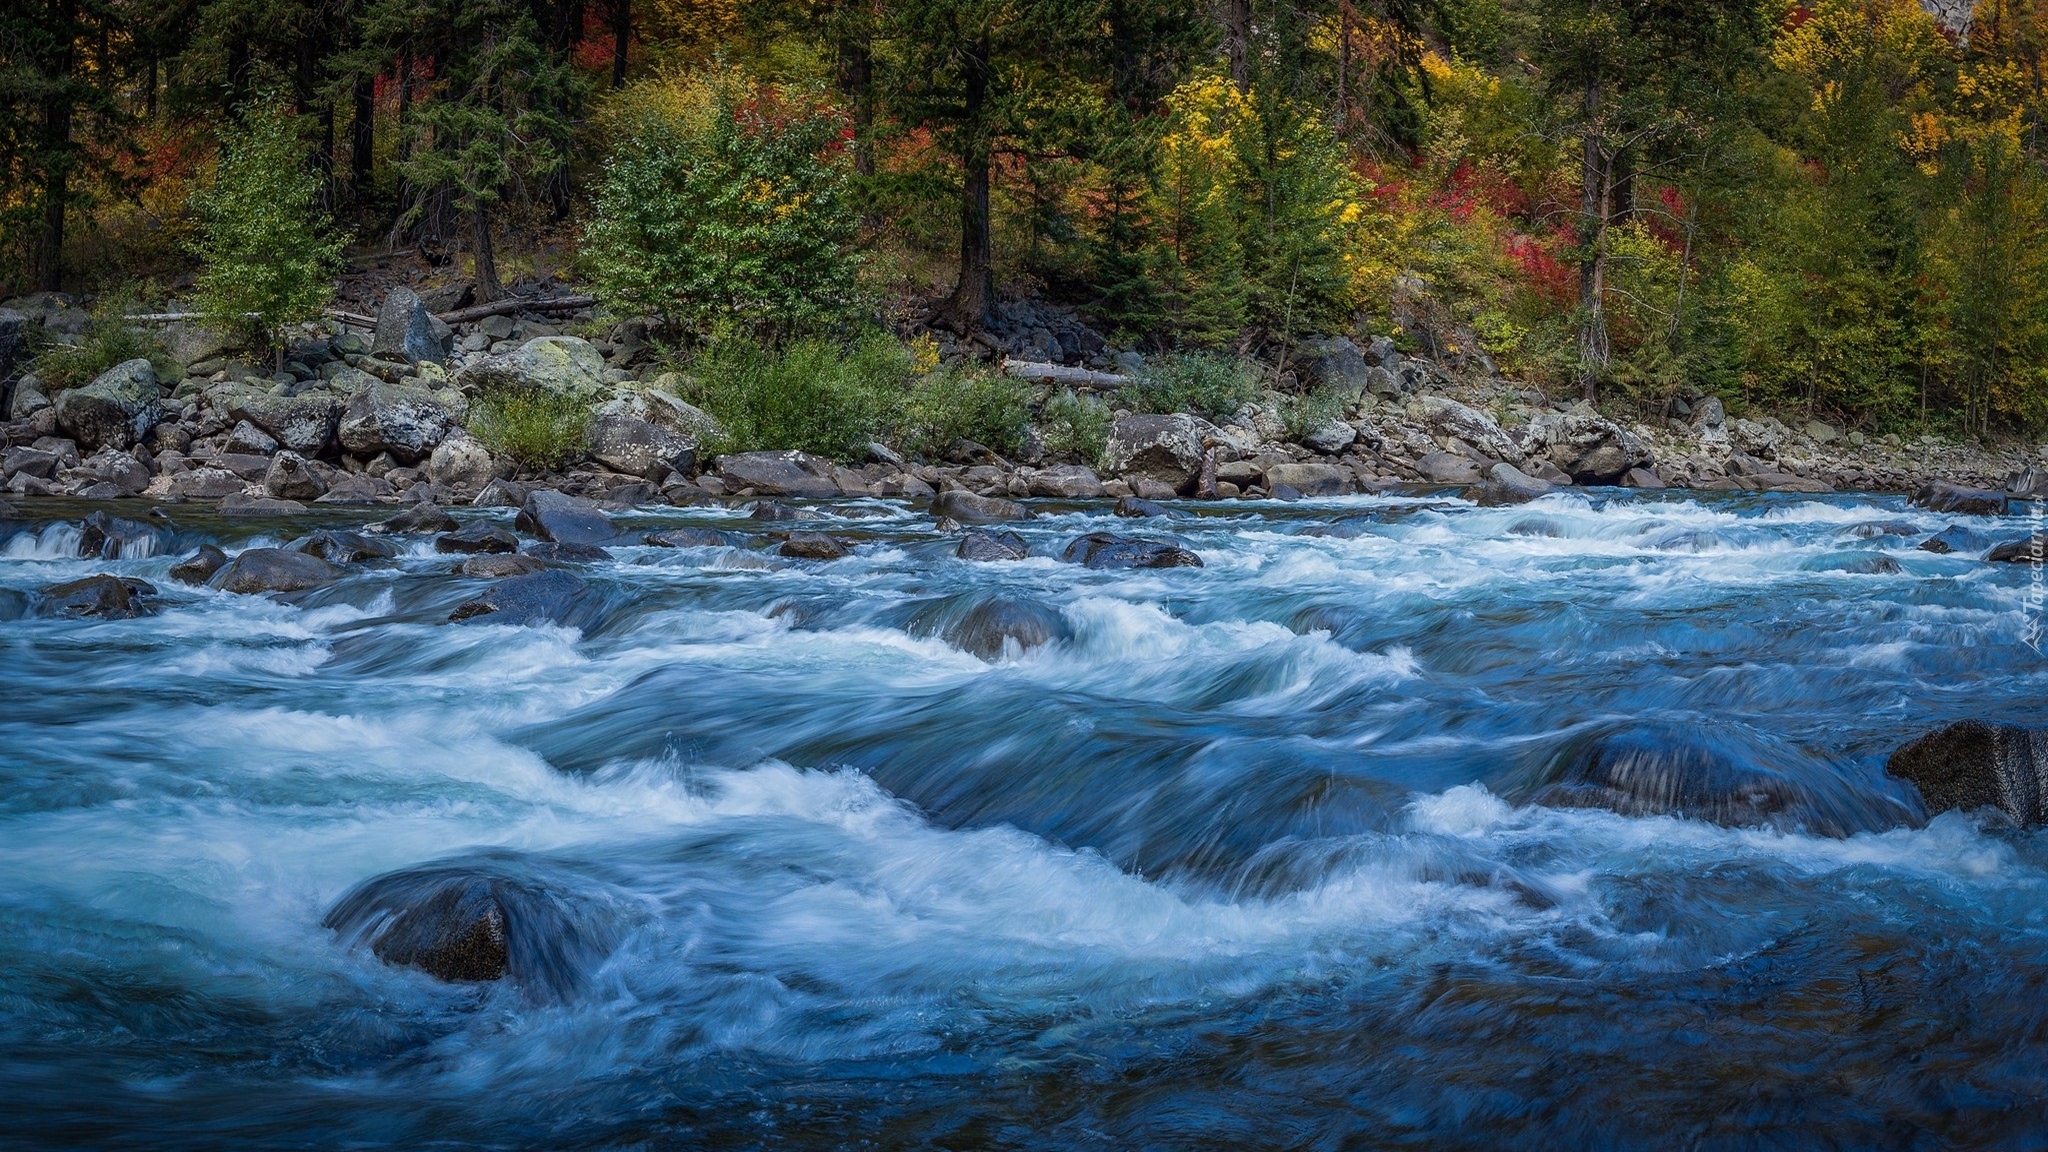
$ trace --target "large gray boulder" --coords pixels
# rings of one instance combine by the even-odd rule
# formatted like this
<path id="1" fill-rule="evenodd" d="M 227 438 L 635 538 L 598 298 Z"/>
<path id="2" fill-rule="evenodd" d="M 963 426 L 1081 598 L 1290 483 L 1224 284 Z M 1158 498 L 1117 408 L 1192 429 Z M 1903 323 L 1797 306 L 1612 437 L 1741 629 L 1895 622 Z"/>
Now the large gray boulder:
<path id="1" fill-rule="evenodd" d="M 1029 519 L 1030 513 L 1021 503 L 1001 498 L 980 496 L 964 490 L 941 492 L 933 502 L 932 513 L 936 516 L 950 518 L 961 523 L 994 523 Z"/>
<path id="2" fill-rule="evenodd" d="M 1639 439 L 1605 417 L 1583 412 L 1540 414 L 1521 430 L 1520 445 L 1528 455 L 1544 457 L 1579 484 L 1613 484 L 1632 468 L 1652 465 L 1654 455 Z"/>
<path id="3" fill-rule="evenodd" d="M 313 501 L 326 494 L 328 487 L 303 456 L 289 450 L 282 450 L 272 457 L 263 481 L 264 490 L 271 497 L 282 500 Z"/>
<path id="4" fill-rule="evenodd" d="M 318 456 L 333 438 L 338 422 L 347 402 L 346 396 L 329 387 L 313 388 L 293 393 L 284 389 L 267 389 L 247 382 L 227 381 L 209 385 L 203 394 L 208 406 L 233 419 L 245 421 L 274 438 L 281 447 L 308 457 Z"/>
<path id="5" fill-rule="evenodd" d="M 141 441 L 156 421 L 161 393 L 153 366 L 146 358 L 137 358 L 113 367 L 87 385 L 60 393 L 55 402 L 58 426 L 86 452 L 105 447 L 123 448 Z"/>
<path id="6" fill-rule="evenodd" d="M 1349 397 L 1355 398 L 1365 392 L 1370 382 L 1369 365 L 1363 353 L 1351 339 L 1342 336 L 1331 338 L 1311 337 L 1303 342 L 1298 351 L 1299 360 L 1307 378 L 1316 385 L 1339 390 Z"/>
<path id="7" fill-rule="evenodd" d="M 601 606 L 595 597 L 590 596 L 588 583 L 570 573 L 552 569 L 504 579 L 476 597 L 457 606 L 450 616 L 451 621 L 479 620 L 488 623 L 514 625 L 556 624 L 571 627 L 580 627 L 594 620 Z"/>
<path id="8" fill-rule="evenodd" d="M 209 585 L 218 590 L 246 594 L 301 591 L 333 582 L 344 574 L 341 569 L 317 557 L 296 551 L 273 548 L 253 548 L 240 553 L 209 580 Z"/>
<path id="9" fill-rule="evenodd" d="M 2048 824 L 2048 730 L 1967 720 L 1917 739 L 1892 754 L 1885 767 L 1889 774 L 1912 782 L 1918 788 L 1930 813 L 1996 807 L 2024 826 Z"/>
<path id="10" fill-rule="evenodd" d="M 695 468 L 697 441 L 684 435 L 646 420 L 624 415 L 599 415 L 591 422 L 587 435 L 589 456 L 615 471 L 660 482 L 671 471 L 687 475 Z"/>
<path id="11" fill-rule="evenodd" d="M 1436 434 L 1459 439 L 1491 459 L 1514 464 L 1524 460 L 1523 451 L 1491 415 L 1446 397 L 1425 395 L 1412 401 L 1410 410 L 1418 413 L 1423 423 Z"/>
<path id="12" fill-rule="evenodd" d="M 496 465 L 488 449 L 481 443 L 465 433 L 458 431 L 446 437 L 433 449 L 426 466 L 428 477 L 435 485 L 464 491 L 480 490 L 496 476 Z"/>
<path id="13" fill-rule="evenodd" d="M 573 545 L 595 546 L 614 541 L 620 535 L 610 519 L 590 501 L 567 495 L 552 489 L 539 489 L 529 494 L 516 520 L 516 526 L 549 542 Z"/>
<path id="14" fill-rule="evenodd" d="M 1103 485 L 1094 471 L 1082 465 L 1055 465 L 1037 470 L 1029 475 L 1026 483 L 1032 496 L 1074 499 L 1099 499 L 1106 495 Z"/>
<path id="15" fill-rule="evenodd" d="M 339 420 L 338 435 L 342 446 L 363 457 L 385 452 L 404 462 L 416 461 L 429 454 L 458 424 L 453 413 L 428 390 L 412 386 L 374 381 L 351 397 Z"/>
<path id="16" fill-rule="evenodd" d="M 1314 462 L 1299 463 L 1276 463 L 1265 468 L 1262 477 L 1269 493 L 1284 485 L 1305 496 L 1316 497 L 1348 494 L 1353 488 L 1352 478 L 1346 470 L 1333 464 Z"/>
<path id="17" fill-rule="evenodd" d="M 749 488 L 758 493 L 768 495 L 822 498 L 838 496 L 839 490 L 831 462 L 800 451 L 735 453 L 719 457 L 715 467 L 730 493 Z"/>
<path id="18" fill-rule="evenodd" d="M 1935 511 L 1977 515 L 2004 515 L 2008 509 L 2008 499 L 2006 493 L 1968 487 L 1944 481 L 1935 481 L 1920 488 L 1910 499 L 1911 504 Z"/>
<path id="19" fill-rule="evenodd" d="M 420 297 L 409 288 L 398 285 L 387 295 L 379 310 L 372 346 L 372 355 L 383 359 L 401 359 L 416 365 L 423 362 L 440 363 L 445 362 L 447 329 L 428 310 Z"/>
<path id="20" fill-rule="evenodd" d="M 599 399 L 610 390 L 602 378 L 606 365 L 603 357 L 591 343 L 572 336 L 539 337 L 504 355 L 485 358 L 463 368 L 454 376 L 454 385 L 466 393 L 502 386 L 524 387 L 588 401 Z"/>
<path id="21" fill-rule="evenodd" d="M 1199 473 L 1203 463 L 1204 449 L 1200 426 L 1192 416 L 1182 413 L 1167 415 L 1130 415 L 1117 419 L 1112 426 L 1103 454 L 1103 471 L 1120 476 L 1149 478 L 1179 489 Z"/>

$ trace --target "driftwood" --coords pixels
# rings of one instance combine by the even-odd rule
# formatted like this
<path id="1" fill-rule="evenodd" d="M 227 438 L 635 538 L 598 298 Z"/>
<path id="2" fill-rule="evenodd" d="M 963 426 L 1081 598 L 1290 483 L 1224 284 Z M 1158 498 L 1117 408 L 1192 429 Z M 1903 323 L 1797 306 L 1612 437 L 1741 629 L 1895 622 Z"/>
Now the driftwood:
<path id="1" fill-rule="evenodd" d="M 438 318 L 450 325 L 478 320 L 497 315 L 506 315 L 522 312 L 553 312 L 572 311 L 592 306 L 596 303 L 595 298 L 588 296 L 571 296 L 542 299 L 531 299 L 509 296 L 498 301 L 473 306 L 442 314 Z"/>
<path id="2" fill-rule="evenodd" d="M 1001 365 L 1005 374 L 1016 378 L 1055 383 L 1084 390 L 1112 391 L 1130 384 L 1131 378 L 1124 375 L 1049 363 L 1005 359 Z"/>
<path id="3" fill-rule="evenodd" d="M 173 312 L 166 313 L 126 314 L 123 319 L 137 323 L 172 323 L 205 319 L 201 312 Z M 376 322 L 374 318 L 341 310 L 329 309 L 323 312 L 328 317 L 361 327 L 374 328 Z M 246 318 L 255 319 L 257 315 L 250 313 Z"/>

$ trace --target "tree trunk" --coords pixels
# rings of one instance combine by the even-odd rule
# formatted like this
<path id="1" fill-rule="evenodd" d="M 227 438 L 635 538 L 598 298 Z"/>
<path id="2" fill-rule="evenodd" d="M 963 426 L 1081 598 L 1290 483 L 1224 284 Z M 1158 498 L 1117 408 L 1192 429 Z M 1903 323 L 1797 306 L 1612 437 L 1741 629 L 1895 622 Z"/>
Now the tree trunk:
<path id="1" fill-rule="evenodd" d="M 875 169 L 872 129 L 874 111 L 873 96 L 873 64 L 871 48 L 866 32 L 847 37 L 839 44 L 838 86 L 852 112 L 854 127 L 854 154 L 856 171 L 863 177 L 873 177 Z"/>
<path id="2" fill-rule="evenodd" d="M 487 204 L 479 200 L 472 209 L 472 243 L 475 268 L 475 295 L 479 302 L 488 303 L 502 299 L 505 293 L 496 268 L 490 226 L 490 212 Z"/>
<path id="3" fill-rule="evenodd" d="M 1229 73 L 1233 83 L 1241 93 L 1250 89 L 1250 39 L 1251 23 L 1250 0 L 1221 0 L 1221 22 L 1223 26 L 1225 50 Z"/>
<path id="4" fill-rule="evenodd" d="M 961 159 L 963 175 L 960 209 L 961 241 L 958 279 L 953 293 L 940 312 L 949 327 L 965 336 L 984 327 L 992 301 L 990 215 L 991 143 L 986 122 L 990 48 L 986 37 L 973 43 L 968 53 L 963 106 Z"/>
<path id="5" fill-rule="evenodd" d="M 375 101 L 375 76 L 363 75 L 355 79 L 352 91 L 353 107 L 351 133 L 350 173 L 355 197 L 359 200 L 363 198 L 372 178 L 374 157 Z"/>
<path id="6" fill-rule="evenodd" d="M 618 89 L 624 87 L 627 71 L 628 53 L 631 36 L 631 13 L 630 0 L 614 0 L 612 13 L 613 21 L 613 50 L 611 88 Z"/>
<path id="7" fill-rule="evenodd" d="M 66 37 L 41 70 L 46 88 L 42 103 L 42 121 L 38 160 L 42 170 L 39 191 L 42 198 L 42 223 L 36 249 L 36 277 L 39 290 L 61 291 L 64 273 L 63 258 L 70 170 L 73 160 L 72 127 L 73 112 L 72 75 L 74 64 L 74 42 L 68 35 L 77 18 L 74 0 L 58 0 L 48 7 L 52 28 L 64 31 Z"/>
<path id="8" fill-rule="evenodd" d="M 1599 382 L 1608 365 L 1610 347 L 1604 312 L 1604 283 L 1606 271 L 1606 234 L 1611 204 L 1611 159 L 1606 156 L 1600 124 L 1600 89 L 1597 76 L 1587 81 L 1583 99 L 1580 289 L 1579 380 L 1585 400 L 1596 402 Z"/>

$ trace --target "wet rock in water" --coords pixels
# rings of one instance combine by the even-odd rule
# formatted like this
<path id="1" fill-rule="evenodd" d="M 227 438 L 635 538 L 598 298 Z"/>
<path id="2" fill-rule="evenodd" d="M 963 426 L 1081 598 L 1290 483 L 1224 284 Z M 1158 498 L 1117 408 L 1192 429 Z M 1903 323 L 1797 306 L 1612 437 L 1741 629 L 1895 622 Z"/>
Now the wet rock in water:
<path id="1" fill-rule="evenodd" d="M 1032 601 L 1000 598 L 982 601 L 943 626 L 940 635 L 951 645 L 985 660 L 994 661 L 1010 653 L 1022 653 L 1058 640 L 1071 639 L 1072 630 L 1063 615 L 1049 606 Z"/>
<path id="2" fill-rule="evenodd" d="M 968 491 L 956 490 L 939 493 L 933 502 L 932 512 L 935 517 L 947 517 L 964 524 L 975 523 L 985 524 L 1029 519 L 1030 513 L 1022 504 L 1006 499 L 980 496 Z"/>
<path id="3" fill-rule="evenodd" d="M 670 548 L 714 547 L 730 546 L 733 542 L 725 533 L 705 528 L 676 528 L 647 533 L 643 540 L 646 544 L 657 547 Z"/>
<path id="4" fill-rule="evenodd" d="M 1510 524 L 1506 530 L 1507 534 L 1526 537 L 1563 538 L 1568 534 L 1563 522 L 1552 517 L 1542 516 L 1529 516 Z"/>
<path id="5" fill-rule="evenodd" d="M 488 623 L 518 625 L 551 624 L 578 627 L 595 617 L 596 606 L 585 581 L 567 572 L 552 569 L 504 579 L 480 595 L 458 606 L 451 614 L 450 621 L 480 620 Z"/>
<path id="6" fill-rule="evenodd" d="M 1960 552 L 1975 552 L 1985 547 L 1985 541 L 1977 534 L 1967 529 L 1952 525 L 1923 541 L 1916 547 L 1920 550 L 1942 555 Z"/>
<path id="7" fill-rule="evenodd" d="M 104 559 L 135 558 L 155 555 L 163 540 L 163 533 L 149 525 L 136 521 L 112 516 L 103 510 L 87 516 L 81 528 L 79 554 L 83 557 L 96 557 Z"/>
<path id="8" fill-rule="evenodd" d="M 761 494 L 815 498 L 835 497 L 840 493 L 830 462 L 800 451 L 735 453 L 719 457 L 715 467 L 730 493 L 749 488 Z"/>
<path id="9" fill-rule="evenodd" d="M 1120 517 L 1135 518 L 1170 517 L 1174 514 L 1163 505 L 1134 496 L 1120 497 L 1112 510 L 1113 514 Z"/>
<path id="10" fill-rule="evenodd" d="M 1031 474 L 1027 484 L 1030 494 L 1039 497 L 1074 499 L 1099 499 L 1105 495 L 1101 480 L 1092 470 L 1082 465 L 1055 465 L 1040 469 Z"/>
<path id="11" fill-rule="evenodd" d="M 1101 570 L 1149 568 L 1202 567 L 1202 561 L 1195 553 L 1174 542 L 1141 538 L 1121 537 L 1108 533 L 1090 533 L 1071 542 L 1061 555 L 1063 561 Z"/>
<path id="12" fill-rule="evenodd" d="M 1676 552 L 1703 552 L 1726 548 L 1729 544 L 1728 540 L 1720 534 L 1711 530 L 1682 528 L 1659 531 L 1655 529 L 1649 530 L 1642 541 L 1643 547 L 1659 551 Z"/>
<path id="13" fill-rule="evenodd" d="M 144 601 L 157 595 L 156 588 L 145 581 L 102 574 L 49 587 L 44 590 L 36 607 L 38 614 L 48 616 L 82 617 L 114 620 L 136 618 L 149 614 L 150 608 Z"/>
<path id="14" fill-rule="evenodd" d="M 794 533 L 777 550 L 779 555 L 792 558 L 816 560 L 832 560 L 842 558 L 850 554 L 849 549 L 837 539 L 821 533 Z"/>
<path id="15" fill-rule="evenodd" d="M 1028 546 L 1022 537 L 1015 532 L 1005 531 L 996 532 L 970 531 L 963 536 L 956 550 L 956 555 L 959 559 L 981 562 L 1013 561 L 1025 559 L 1029 556 Z"/>
<path id="16" fill-rule="evenodd" d="M 256 496 L 245 493 L 238 493 L 221 498 L 217 508 L 218 514 L 225 516 L 282 516 L 304 514 L 307 510 L 307 506 L 295 500 L 284 500 L 266 496 Z"/>
<path id="17" fill-rule="evenodd" d="M 206 583 L 229 562 L 225 553 L 214 544 L 202 544 L 193 555 L 171 567 L 168 575 L 182 583 L 197 585 Z"/>
<path id="18" fill-rule="evenodd" d="M 2048 561 L 2048 534 L 2036 534 L 2027 538 L 1998 544 L 1989 550 L 1985 557 L 1986 561 L 1998 562 L 2037 563 Z"/>
<path id="19" fill-rule="evenodd" d="M 1837 837 L 1917 822 L 1919 814 L 1900 798 L 1861 788 L 1835 768 L 1793 748 L 1731 727 L 1648 723 L 1607 727 L 1572 739 L 1551 758 L 1528 802 L 1559 808 L 1601 808 L 1627 816 L 1669 815 L 1732 827 L 1763 827 Z"/>
<path id="20" fill-rule="evenodd" d="M 1855 525 L 1848 530 L 1849 535 L 1861 539 L 1876 539 L 1888 536 L 1908 537 L 1918 535 L 1920 531 L 1919 527 L 1907 521 L 1879 521 Z"/>
<path id="21" fill-rule="evenodd" d="M 519 528 L 550 542 L 596 546 L 617 538 L 618 533 L 609 517 L 589 501 L 549 489 L 542 489 L 529 493 L 515 523 Z"/>
<path id="22" fill-rule="evenodd" d="M 1817 557 L 1803 564 L 1804 570 L 1822 572 L 1837 572 L 1853 574 L 1899 574 L 1903 570 L 1896 560 L 1880 553 L 1854 552 Z"/>
<path id="23" fill-rule="evenodd" d="M 612 553 L 601 547 L 586 545 L 555 542 L 539 542 L 527 545 L 521 549 L 521 553 L 545 562 L 558 563 L 589 563 L 612 559 Z"/>
<path id="24" fill-rule="evenodd" d="M 456 569 L 460 574 L 473 577 L 506 578 L 540 572 L 546 568 L 546 564 L 538 558 L 521 554 L 483 554 L 470 556 Z"/>
<path id="25" fill-rule="evenodd" d="M 1417 460 L 1415 467 L 1422 478 L 1432 483 L 1461 485 L 1477 483 L 1481 477 L 1480 465 L 1475 461 L 1460 454 L 1439 451 L 1426 454 Z"/>
<path id="26" fill-rule="evenodd" d="M 749 519 L 776 522 L 807 520 L 820 520 L 825 518 L 822 513 L 809 509 L 801 509 L 773 501 L 759 501 L 750 506 Z"/>
<path id="27" fill-rule="evenodd" d="M 2007 510 L 2007 498 L 2004 493 L 1968 487 L 1938 480 L 1925 486 L 1915 492 L 1910 499 L 1911 504 L 1935 511 L 1974 515 L 2004 515 Z"/>
<path id="28" fill-rule="evenodd" d="M 454 531 L 441 534 L 435 541 L 435 551 L 442 553 L 471 554 L 517 552 L 519 545 L 518 539 L 503 527 L 491 521 L 475 521 Z"/>
<path id="29" fill-rule="evenodd" d="M 366 947 L 386 965 L 415 968 L 447 983 L 476 983 L 506 980 L 534 997 L 563 998 L 579 990 L 589 971 L 615 945 L 615 931 L 601 909 L 588 907 L 571 895 L 572 880 L 508 853 L 491 853 L 480 858 L 404 869 L 367 879 L 337 901 L 322 922 L 348 947 Z"/>
<path id="30" fill-rule="evenodd" d="M 1268 491 L 1277 495 L 1283 488 L 1294 493 L 1293 500 L 1305 496 L 1318 497 L 1348 494 L 1353 486 L 1349 474 L 1337 465 L 1318 462 L 1271 464 L 1262 473 Z"/>
<path id="31" fill-rule="evenodd" d="M 460 526 L 453 516 L 438 506 L 422 503 L 376 525 L 374 530 L 386 533 L 444 533 L 457 531 Z"/>
<path id="32" fill-rule="evenodd" d="M 320 530 L 290 545 L 295 550 L 337 564 L 353 563 L 394 557 L 397 551 L 391 544 L 353 532 L 333 530 Z"/>
<path id="33" fill-rule="evenodd" d="M 1486 471 L 1486 480 L 1477 498 L 1479 504 L 1493 506 L 1525 503 L 1555 491 L 1556 486 L 1544 480 L 1530 476 L 1508 463 L 1498 463 Z"/>
<path id="34" fill-rule="evenodd" d="M 246 549 L 218 571 L 209 581 L 210 587 L 230 592 L 246 594 L 301 591 L 331 583 L 344 575 L 343 570 L 317 557 L 290 550 L 273 548 Z"/>
<path id="35" fill-rule="evenodd" d="M 1886 763 L 1886 773 L 1915 784 L 1930 812 L 1997 807 L 2021 825 L 2032 827 L 2048 823 L 2048 731 L 2014 725 L 1964 721 L 1919 738 L 1894 752 Z"/>

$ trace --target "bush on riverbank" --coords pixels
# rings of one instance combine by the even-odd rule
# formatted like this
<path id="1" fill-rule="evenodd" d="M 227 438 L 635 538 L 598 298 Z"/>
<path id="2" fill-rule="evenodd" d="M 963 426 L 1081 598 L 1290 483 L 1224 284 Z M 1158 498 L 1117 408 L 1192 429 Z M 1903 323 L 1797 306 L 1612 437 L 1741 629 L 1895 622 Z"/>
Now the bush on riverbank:
<path id="1" fill-rule="evenodd" d="M 183 370 L 159 336 L 153 331 L 132 326 L 125 317 L 132 309 L 132 302 L 124 298 L 112 298 L 102 302 L 77 344 L 45 344 L 34 358 L 32 369 L 48 395 L 88 384 L 109 369 L 133 359 L 150 359 L 160 378 L 176 378 Z"/>
<path id="2" fill-rule="evenodd" d="M 876 334 L 847 345 L 821 338 L 800 339 L 775 350 L 742 337 L 716 341 L 690 364 L 691 399 L 718 419 L 723 432 L 713 451 L 800 450 L 847 462 L 865 457 L 868 444 L 889 431 L 911 376 L 911 354 L 891 336 Z"/>
<path id="3" fill-rule="evenodd" d="M 511 458 L 521 466 L 534 469 L 547 469 L 561 466 L 584 447 L 590 416 L 586 405 L 579 399 L 537 387 L 502 385 L 480 394 L 473 403 L 467 430 L 490 450 Z"/>

